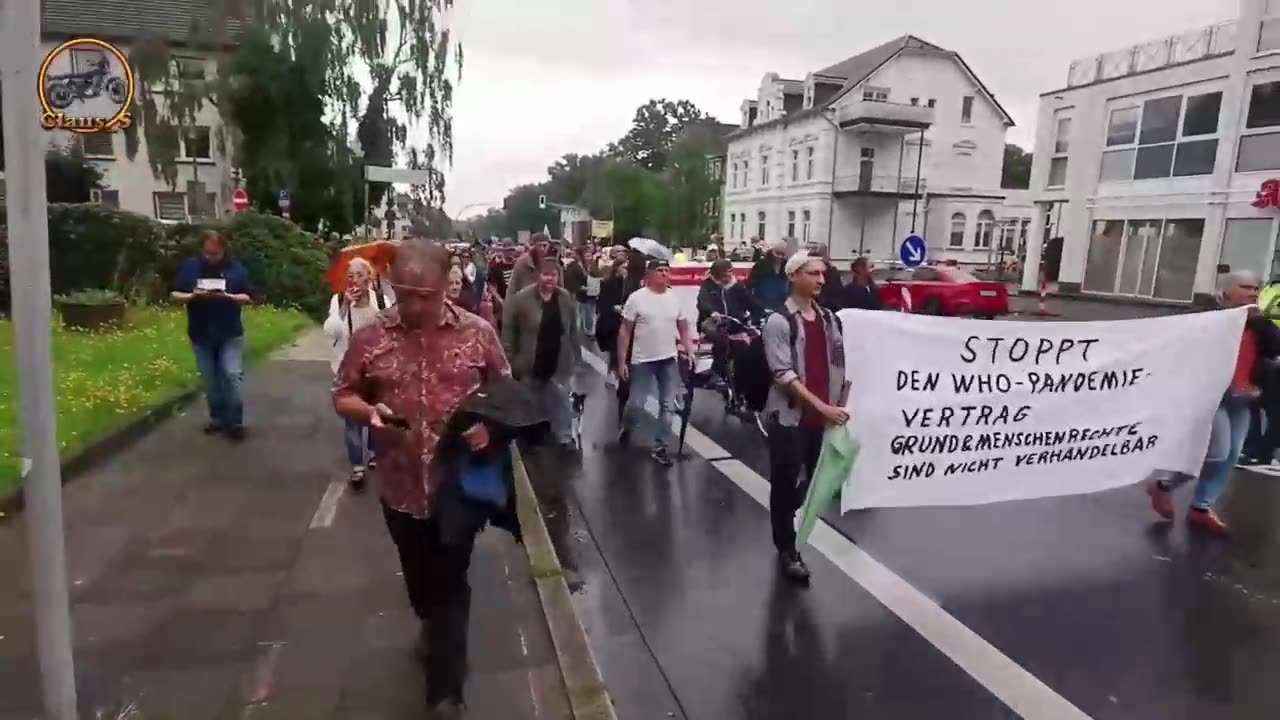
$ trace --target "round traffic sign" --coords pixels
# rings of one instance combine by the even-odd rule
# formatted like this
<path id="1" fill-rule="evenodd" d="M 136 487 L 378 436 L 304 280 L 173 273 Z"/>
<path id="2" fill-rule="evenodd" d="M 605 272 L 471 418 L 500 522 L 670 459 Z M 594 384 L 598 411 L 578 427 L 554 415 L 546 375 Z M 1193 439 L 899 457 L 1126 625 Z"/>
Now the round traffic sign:
<path id="1" fill-rule="evenodd" d="M 900 247 L 899 257 L 905 266 L 912 268 L 919 266 L 924 262 L 927 251 L 927 247 L 923 238 L 914 234 L 910 234 L 905 238 Z"/>
<path id="2" fill-rule="evenodd" d="M 236 212 L 242 212 L 249 208 L 249 198 L 247 193 L 243 188 L 238 188 L 233 192 L 232 199 L 233 207 Z"/>

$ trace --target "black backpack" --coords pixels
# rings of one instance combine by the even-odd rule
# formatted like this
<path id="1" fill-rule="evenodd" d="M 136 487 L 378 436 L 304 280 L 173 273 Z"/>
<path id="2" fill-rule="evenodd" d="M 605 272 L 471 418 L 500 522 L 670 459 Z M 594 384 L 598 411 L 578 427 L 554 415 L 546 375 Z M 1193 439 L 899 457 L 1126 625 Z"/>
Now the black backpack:
<path id="1" fill-rule="evenodd" d="M 763 333 L 759 333 L 747 346 L 737 346 L 734 357 L 735 369 L 734 376 L 735 390 L 744 400 L 748 409 L 754 412 L 763 412 L 769 392 L 774 383 L 772 373 L 769 368 L 764 348 Z M 798 323 L 794 315 L 788 312 L 783 314 L 788 323 L 790 334 L 790 348 L 794 367 L 801 367 L 797 349 Z M 839 316 L 825 308 L 820 307 L 816 308 L 825 325 L 831 320 L 839 333 L 843 336 L 843 327 Z"/>

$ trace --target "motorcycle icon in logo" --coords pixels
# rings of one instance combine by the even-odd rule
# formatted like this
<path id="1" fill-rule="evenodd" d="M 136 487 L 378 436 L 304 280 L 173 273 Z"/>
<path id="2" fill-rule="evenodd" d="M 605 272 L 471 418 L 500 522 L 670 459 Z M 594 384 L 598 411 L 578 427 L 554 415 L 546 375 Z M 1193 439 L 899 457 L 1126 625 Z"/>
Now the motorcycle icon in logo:
<path id="1" fill-rule="evenodd" d="M 46 98 L 51 106 L 58 110 L 64 110 L 70 107 L 73 103 L 99 97 L 105 93 L 115 105 L 125 104 L 129 90 L 124 79 L 117 75 L 112 75 L 110 62 L 105 53 L 98 53 L 96 58 L 89 62 L 90 67 L 86 71 L 52 75 L 47 76 L 44 88 Z"/>
<path id="2" fill-rule="evenodd" d="M 43 111 L 40 123 L 48 130 L 59 129 L 80 133 L 111 132 L 130 127 L 132 123 L 131 112 L 134 98 L 135 80 L 128 58 L 112 44 L 93 38 L 78 38 L 63 43 L 48 54 L 40 68 L 38 90 Z"/>

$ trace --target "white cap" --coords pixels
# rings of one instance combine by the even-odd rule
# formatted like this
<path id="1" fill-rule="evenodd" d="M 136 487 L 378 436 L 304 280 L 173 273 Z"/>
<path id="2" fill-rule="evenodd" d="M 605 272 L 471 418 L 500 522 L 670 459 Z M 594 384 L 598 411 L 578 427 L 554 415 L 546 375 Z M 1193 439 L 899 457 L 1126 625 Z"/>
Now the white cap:
<path id="1" fill-rule="evenodd" d="M 810 255 L 807 251 L 801 250 L 790 257 L 787 261 L 784 267 L 785 276 L 790 277 L 810 261 L 822 261 L 822 257 Z"/>

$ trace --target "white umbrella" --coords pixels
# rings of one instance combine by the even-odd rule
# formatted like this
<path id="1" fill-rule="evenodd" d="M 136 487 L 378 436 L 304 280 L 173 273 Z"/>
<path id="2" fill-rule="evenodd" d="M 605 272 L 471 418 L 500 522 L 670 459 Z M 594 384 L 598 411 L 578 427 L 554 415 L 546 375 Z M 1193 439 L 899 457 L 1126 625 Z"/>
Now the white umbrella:
<path id="1" fill-rule="evenodd" d="M 674 258 L 671 250 L 654 239 L 639 237 L 634 237 L 628 243 L 629 247 L 645 255 L 655 258 L 665 260 L 669 262 Z"/>

